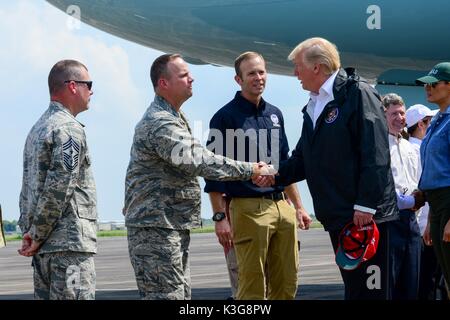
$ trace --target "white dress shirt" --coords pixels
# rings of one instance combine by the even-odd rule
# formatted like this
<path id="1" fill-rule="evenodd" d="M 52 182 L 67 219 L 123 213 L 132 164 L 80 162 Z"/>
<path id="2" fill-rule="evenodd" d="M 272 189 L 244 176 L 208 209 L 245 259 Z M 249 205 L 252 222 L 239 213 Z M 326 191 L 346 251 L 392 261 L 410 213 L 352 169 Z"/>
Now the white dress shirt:
<path id="1" fill-rule="evenodd" d="M 312 120 L 314 129 L 317 121 L 317 120 L 323 111 L 325 107 L 330 101 L 334 100 L 333 88 L 334 82 L 339 71 L 339 70 L 334 73 L 324 82 L 319 90 L 319 93 L 310 92 L 310 99 L 307 106 L 307 112 Z"/>
<path id="2" fill-rule="evenodd" d="M 417 211 L 417 222 L 418 222 L 421 234 L 423 236 L 426 226 L 428 218 L 429 212 L 429 205 L 427 201 L 424 206 Z M 420 146 L 422 142 L 422 140 L 414 137 L 410 137 L 409 140 L 413 147 L 416 151 L 419 158 L 419 176 L 420 176 L 422 169 L 421 171 L 420 152 Z"/>
<path id="3" fill-rule="evenodd" d="M 409 209 L 413 207 L 415 203 L 414 198 L 411 194 L 417 188 L 420 176 L 420 163 L 419 158 L 415 149 L 410 142 L 400 137 L 397 137 L 389 134 L 389 142 L 391 161 L 391 168 L 394 180 L 395 187 L 397 195 L 398 205 L 399 209 Z"/>

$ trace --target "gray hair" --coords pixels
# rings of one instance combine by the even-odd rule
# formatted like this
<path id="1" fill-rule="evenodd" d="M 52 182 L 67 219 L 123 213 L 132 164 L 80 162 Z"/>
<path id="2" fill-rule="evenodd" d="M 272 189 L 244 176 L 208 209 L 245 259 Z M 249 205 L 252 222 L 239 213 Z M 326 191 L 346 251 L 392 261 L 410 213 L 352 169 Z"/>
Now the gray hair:
<path id="1" fill-rule="evenodd" d="M 386 110 L 392 105 L 400 105 L 405 106 L 405 104 L 402 98 L 402 97 L 395 93 L 388 93 L 382 97 L 382 103 L 385 110 Z"/>
<path id="2" fill-rule="evenodd" d="M 54 94 L 61 90 L 64 86 L 65 81 L 70 80 L 80 80 L 82 73 L 81 71 L 83 67 L 87 71 L 88 71 L 87 67 L 79 61 L 73 60 L 63 60 L 56 63 L 52 68 L 49 74 L 48 79 L 48 83 L 50 95 Z"/>

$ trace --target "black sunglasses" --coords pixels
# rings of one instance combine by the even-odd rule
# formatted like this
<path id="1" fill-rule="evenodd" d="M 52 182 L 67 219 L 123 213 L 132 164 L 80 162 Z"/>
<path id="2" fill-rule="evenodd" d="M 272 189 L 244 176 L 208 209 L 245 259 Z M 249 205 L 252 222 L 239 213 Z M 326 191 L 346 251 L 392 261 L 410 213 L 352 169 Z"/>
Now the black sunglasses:
<path id="1" fill-rule="evenodd" d="M 73 82 L 77 83 L 86 84 L 88 89 L 90 90 L 92 89 L 93 81 L 85 81 L 71 80 L 67 80 L 63 82 L 65 83 L 69 83 L 73 81 Z"/>
<path id="2" fill-rule="evenodd" d="M 450 83 L 450 82 L 446 81 L 435 81 L 437 82 L 429 83 L 424 84 L 425 88 L 426 86 L 430 86 L 434 89 L 440 82 L 447 83 L 447 84 Z"/>

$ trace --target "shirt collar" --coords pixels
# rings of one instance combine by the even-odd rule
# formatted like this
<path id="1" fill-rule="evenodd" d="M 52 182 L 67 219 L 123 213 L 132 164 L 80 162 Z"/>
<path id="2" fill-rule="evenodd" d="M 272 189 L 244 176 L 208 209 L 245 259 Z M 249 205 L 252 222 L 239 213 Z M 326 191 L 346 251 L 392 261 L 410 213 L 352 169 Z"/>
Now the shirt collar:
<path id="1" fill-rule="evenodd" d="M 339 70 L 337 70 L 323 83 L 319 90 L 319 91 L 318 95 L 317 93 L 310 92 L 310 96 L 313 101 L 317 101 L 318 98 L 323 99 L 328 97 L 332 99 L 329 101 L 334 100 L 333 88 L 335 80 L 339 72 Z"/>
<path id="2" fill-rule="evenodd" d="M 450 114 L 450 105 L 449 105 L 444 113 L 446 114 Z"/>
<path id="3" fill-rule="evenodd" d="M 409 142 L 412 143 L 420 145 L 422 141 L 422 140 L 411 136 L 409 139 Z"/>
<path id="4" fill-rule="evenodd" d="M 85 127 L 84 124 L 83 124 L 77 120 L 74 116 L 64 105 L 59 102 L 55 101 L 50 101 L 50 103 L 49 107 L 62 112 L 72 119 L 79 123 L 82 127 Z"/>
<path id="5" fill-rule="evenodd" d="M 168 102 L 162 97 L 158 95 L 155 95 L 154 102 L 157 105 L 161 108 L 169 112 L 175 116 L 178 117 L 180 116 L 180 113 L 177 112 L 169 102 Z"/>
<path id="6" fill-rule="evenodd" d="M 394 135 L 390 133 L 389 134 L 389 139 L 393 142 L 398 143 L 396 144 L 400 143 L 400 142 L 403 138 L 401 134 Z"/>
<path id="7" fill-rule="evenodd" d="M 261 113 L 265 110 L 266 104 L 265 100 L 261 97 L 261 99 L 258 106 L 248 100 L 242 96 L 241 91 L 237 91 L 235 97 L 239 104 L 239 108 L 240 108 L 246 112 L 249 113 L 253 114 L 257 113 Z"/>

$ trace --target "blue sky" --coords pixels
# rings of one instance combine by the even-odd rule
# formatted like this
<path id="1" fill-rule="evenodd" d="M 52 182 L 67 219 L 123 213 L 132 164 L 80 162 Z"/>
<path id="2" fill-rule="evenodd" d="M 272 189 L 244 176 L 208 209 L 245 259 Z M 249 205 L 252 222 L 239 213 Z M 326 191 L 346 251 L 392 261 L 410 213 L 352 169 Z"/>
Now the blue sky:
<path id="1" fill-rule="evenodd" d="M 77 59 L 86 64 L 94 83 L 90 109 L 76 118 L 84 124 L 90 149 L 97 188 L 99 220 L 103 221 L 124 220 L 121 213 L 124 195 L 124 180 L 135 125 L 139 120 L 154 96 L 149 77 L 149 69 L 154 59 L 162 53 L 115 37 L 84 24 L 78 29 L 67 28 L 67 15 L 43 1 L 24 1 L 2 1 L 0 5 L 0 36 L 2 43 L 0 54 L 0 69 L 2 73 L 0 89 L 0 144 L 1 148 L 0 165 L 0 201 L 3 211 L 3 218 L 7 220 L 19 219 L 18 201 L 22 182 L 22 155 L 25 139 L 31 127 L 48 106 L 49 99 L 47 82 L 48 72 L 57 61 L 64 59 Z M 230 100 L 239 88 L 233 79 L 234 71 L 229 67 L 199 66 L 189 65 L 194 78 L 194 95 L 182 107 L 191 123 L 201 123 L 203 136 L 196 136 L 205 143 L 209 120 L 216 111 Z M 292 77 L 269 75 L 264 98 L 281 109 L 284 115 L 289 142 L 292 150 L 300 136 L 302 123 L 301 108 L 307 101 L 307 95 L 301 88 L 297 79 Z M 313 212 L 311 200 L 306 184 L 302 182 L 299 186 L 307 211 Z M 207 218 L 212 217 L 207 193 L 202 195 L 202 217 Z M 203 189 L 203 179 L 200 180 Z"/>

